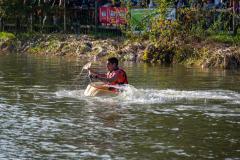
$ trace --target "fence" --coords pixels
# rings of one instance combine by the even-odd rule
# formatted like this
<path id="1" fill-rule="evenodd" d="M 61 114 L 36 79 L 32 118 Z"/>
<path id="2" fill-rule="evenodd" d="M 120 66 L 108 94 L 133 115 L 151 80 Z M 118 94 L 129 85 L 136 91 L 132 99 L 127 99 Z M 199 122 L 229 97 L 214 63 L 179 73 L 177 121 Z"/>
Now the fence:
<path id="1" fill-rule="evenodd" d="M 122 16 L 122 13 L 127 12 L 126 8 L 118 9 L 111 7 L 101 7 L 97 9 L 94 7 L 90 7 L 68 8 L 66 9 L 58 7 L 49 11 L 45 11 L 41 8 L 32 8 L 26 13 L 22 14 L 16 13 L 9 15 L 4 18 L 0 18 L 0 31 L 21 32 L 26 32 L 31 31 L 47 33 L 62 32 L 78 34 L 83 33 L 85 34 L 94 33 L 114 35 L 121 35 L 120 25 L 127 24 Z M 232 31 L 234 27 L 240 25 L 240 21 L 239 14 L 234 16 L 231 11 L 226 9 L 220 10 L 213 10 L 205 11 L 201 10 L 190 10 L 191 13 L 186 15 L 185 17 L 185 13 L 177 12 L 178 19 L 184 21 L 184 24 L 189 26 L 190 30 L 194 24 L 200 24 L 197 26 L 202 26 L 206 28 L 213 24 L 217 21 L 219 21 L 218 26 L 215 27 L 215 29 L 228 31 Z M 141 12 L 143 18 L 145 12 Z M 120 15 L 116 15 L 118 11 Z M 108 17 L 104 17 L 104 15 L 108 15 Z"/>
<path id="2" fill-rule="evenodd" d="M 104 34 L 112 34 L 121 35 L 120 25 L 104 25 L 99 21 L 99 17 L 98 10 L 93 7 L 91 8 L 68 8 L 66 11 L 62 8 L 56 9 L 49 12 L 38 12 L 38 10 L 33 10 L 28 13 L 22 14 L 9 15 L 3 18 L 0 18 L 0 31 L 21 32 L 26 32 L 30 31 L 46 33 L 62 32 L 78 34 L 82 33 L 86 34 L 96 32 Z"/>

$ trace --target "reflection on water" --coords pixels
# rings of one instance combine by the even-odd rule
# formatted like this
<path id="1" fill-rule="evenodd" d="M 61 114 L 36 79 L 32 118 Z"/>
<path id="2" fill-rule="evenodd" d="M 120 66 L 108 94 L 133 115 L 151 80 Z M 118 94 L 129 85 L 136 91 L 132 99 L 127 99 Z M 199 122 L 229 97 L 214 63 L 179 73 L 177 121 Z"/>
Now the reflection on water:
<path id="1" fill-rule="evenodd" d="M 0 140 L 0 159 L 211 159 L 239 159 L 240 105 L 240 71 L 203 70 L 191 68 L 185 68 L 181 66 L 173 67 L 167 67 L 155 65 L 137 64 L 123 64 L 127 71 L 130 83 L 126 91 L 115 97 L 84 97 L 83 92 L 89 81 L 84 75 L 76 79 L 80 72 L 84 62 L 52 58 L 17 56 L 0 56 L 0 121 L 1 125 Z M 103 69 L 100 62 L 92 67 Z"/>

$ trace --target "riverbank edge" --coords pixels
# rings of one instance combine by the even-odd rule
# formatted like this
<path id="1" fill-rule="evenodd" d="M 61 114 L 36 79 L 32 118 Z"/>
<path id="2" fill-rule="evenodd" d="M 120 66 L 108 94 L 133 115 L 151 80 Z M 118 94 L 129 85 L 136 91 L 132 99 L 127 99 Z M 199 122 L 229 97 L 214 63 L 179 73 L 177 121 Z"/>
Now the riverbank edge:
<path id="1" fill-rule="evenodd" d="M 11 33 L 1 32 L 0 35 L 0 54 L 18 53 L 19 54 L 30 54 L 48 56 L 56 56 L 69 57 L 87 60 L 88 61 L 94 61 L 103 60 L 109 57 L 116 56 L 122 61 L 144 62 L 149 63 L 174 64 L 181 64 L 194 66 L 198 66 L 204 68 L 240 69 L 240 45 L 236 44 L 232 44 L 222 43 L 211 40 L 191 40 L 174 45 L 159 44 L 153 43 L 149 40 L 129 39 L 122 37 L 99 38 L 99 37 L 88 35 L 53 34 L 21 34 L 15 35 Z"/>

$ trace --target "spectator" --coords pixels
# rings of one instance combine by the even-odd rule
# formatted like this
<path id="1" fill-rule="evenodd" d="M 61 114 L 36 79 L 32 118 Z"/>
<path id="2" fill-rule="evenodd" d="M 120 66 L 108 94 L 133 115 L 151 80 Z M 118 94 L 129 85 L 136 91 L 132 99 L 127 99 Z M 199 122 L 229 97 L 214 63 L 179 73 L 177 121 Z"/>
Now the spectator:
<path id="1" fill-rule="evenodd" d="M 120 7 L 121 5 L 121 1 L 119 0 L 113 0 L 113 3 L 114 7 Z"/>
<path id="2" fill-rule="evenodd" d="M 196 8 L 198 5 L 198 0 L 192 0 L 191 5 L 189 5 L 193 8 Z"/>
<path id="3" fill-rule="evenodd" d="M 110 0 L 103 0 L 102 5 L 106 7 L 108 7 L 112 6 L 112 1 Z"/>
<path id="4" fill-rule="evenodd" d="M 152 1 L 154 0 L 150 0 L 150 2 L 148 6 L 150 8 L 154 8 L 155 6 L 154 2 Z"/>
<path id="5" fill-rule="evenodd" d="M 208 10 L 213 9 L 215 7 L 213 2 L 211 1 L 213 0 L 209 0 L 205 1 L 203 5 L 203 9 Z"/>
<path id="6" fill-rule="evenodd" d="M 131 4 L 132 6 L 136 6 L 137 5 L 139 1 L 137 0 L 131 0 Z"/>
<path id="7" fill-rule="evenodd" d="M 90 8 L 91 6 L 91 8 L 95 6 L 95 0 L 88 0 L 89 6 Z"/>
<path id="8" fill-rule="evenodd" d="M 221 0 L 214 0 L 214 5 L 217 6 L 221 3 Z"/>
<path id="9" fill-rule="evenodd" d="M 82 8 L 88 8 L 88 0 L 83 0 L 82 3 Z"/>
<path id="10" fill-rule="evenodd" d="M 187 6 L 187 4 L 186 0 L 178 0 L 177 4 L 177 8 L 181 8 Z"/>

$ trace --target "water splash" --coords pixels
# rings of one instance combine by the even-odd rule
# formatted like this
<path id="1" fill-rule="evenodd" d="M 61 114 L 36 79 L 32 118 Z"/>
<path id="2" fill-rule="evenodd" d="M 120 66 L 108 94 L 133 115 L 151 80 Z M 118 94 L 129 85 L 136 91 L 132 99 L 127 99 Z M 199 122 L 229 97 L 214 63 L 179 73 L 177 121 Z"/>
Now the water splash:
<path id="1" fill-rule="evenodd" d="M 182 101 L 204 100 L 223 100 L 227 102 L 228 103 L 232 103 L 236 104 L 239 100 L 240 98 L 240 94 L 236 92 L 227 90 L 203 90 L 187 91 L 183 91 L 171 89 L 158 90 L 154 89 L 138 89 L 130 85 L 126 85 L 122 87 L 114 87 L 124 91 L 117 96 L 115 97 L 87 97 L 83 95 L 84 91 L 85 90 L 66 90 L 58 91 L 55 93 L 58 98 L 65 97 L 78 98 L 76 99 L 91 101 L 99 101 L 107 103 L 108 102 L 116 102 L 123 105 L 134 104 L 158 104 Z"/>
<path id="2" fill-rule="evenodd" d="M 92 63 L 90 62 L 89 62 L 85 64 L 82 68 L 80 72 L 77 76 L 73 81 L 73 82 L 72 86 L 76 86 L 77 83 L 82 76 L 84 70 L 87 70 L 91 67 Z M 88 73 L 84 76 L 84 80 L 87 76 L 91 84 L 92 81 L 90 77 L 89 78 L 90 73 L 89 70 Z"/>

